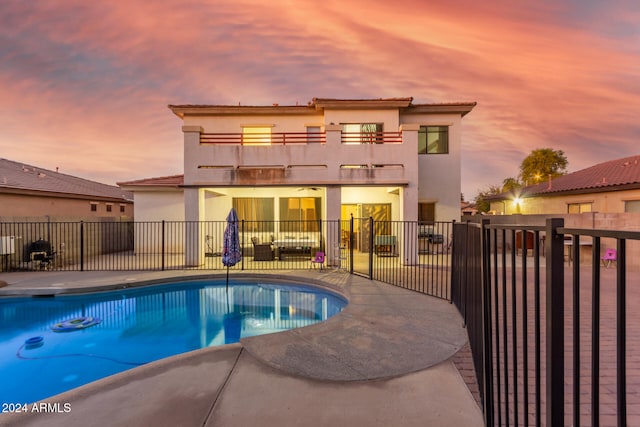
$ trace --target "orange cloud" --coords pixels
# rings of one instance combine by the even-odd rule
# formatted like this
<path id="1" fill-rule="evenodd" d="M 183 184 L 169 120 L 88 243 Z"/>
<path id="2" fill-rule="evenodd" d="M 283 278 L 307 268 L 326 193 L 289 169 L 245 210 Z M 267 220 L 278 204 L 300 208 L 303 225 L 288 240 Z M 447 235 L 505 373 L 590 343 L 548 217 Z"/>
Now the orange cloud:
<path id="1" fill-rule="evenodd" d="M 91 2 L 66 0 L 37 2 L 37 6 L 16 2 L 0 4 L 0 88 L 0 155 L 44 167 L 62 166 L 68 172 L 110 183 L 149 176 L 182 172 L 180 123 L 165 107 L 170 103 L 264 104 L 306 102 L 313 97 L 377 97 L 412 96 L 419 102 L 478 101 L 478 107 L 465 118 L 463 191 L 469 198 L 480 188 L 517 174 L 517 165 L 532 149 L 549 146 L 566 151 L 572 171 L 603 160 L 637 153 L 636 141 L 640 133 L 635 113 L 640 110 L 640 98 L 635 88 L 640 72 L 638 51 L 640 7 L 581 1 L 579 8 L 564 2 L 479 2 L 470 0 L 373 2 L 361 0 L 347 2 L 228 0 L 180 2 Z"/>

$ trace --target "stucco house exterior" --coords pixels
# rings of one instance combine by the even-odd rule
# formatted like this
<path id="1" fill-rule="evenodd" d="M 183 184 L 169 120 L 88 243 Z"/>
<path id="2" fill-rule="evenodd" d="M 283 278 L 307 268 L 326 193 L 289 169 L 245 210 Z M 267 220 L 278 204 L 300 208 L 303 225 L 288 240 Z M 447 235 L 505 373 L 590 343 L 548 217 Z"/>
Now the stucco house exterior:
<path id="1" fill-rule="evenodd" d="M 336 220 L 371 216 L 384 221 L 421 221 L 426 222 L 460 220 L 462 118 L 474 108 L 476 102 L 425 104 L 414 104 L 412 98 L 370 99 L 331 99 L 315 98 L 306 105 L 283 106 L 203 105 L 169 105 L 170 110 L 181 119 L 184 138 L 184 175 L 145 179 L 118 183 L 121 187 L 134 193 L 136 220 L 222 221 L 234 206 L 242 219 L 264 221 L 301 220 Z M 187 238 L 186 263 L 198 264 L 202 251 L 200 237 Z"/>
<path id="2" fill-rule="evenodd" d="M 133 194 L 118 187 L 100 183 L 11 160 L 0 158 L 0 221 L 50 220 L 55 219 L 68 221 L 72 220 L 106 218 L 133 218 Z"/>
<path id="3" fill-rule="evenodd" d="M 517 193 L 508 192 L 486 198 L 490 201 L 490 213 L 497 214 L 575 214 L 592 212 L 605 213 L 627 213 L 640 212 L 640 155 L 636 155 L 605 162 L 571 173 L 559 177 L 543 183 L 523 188 Z"/>

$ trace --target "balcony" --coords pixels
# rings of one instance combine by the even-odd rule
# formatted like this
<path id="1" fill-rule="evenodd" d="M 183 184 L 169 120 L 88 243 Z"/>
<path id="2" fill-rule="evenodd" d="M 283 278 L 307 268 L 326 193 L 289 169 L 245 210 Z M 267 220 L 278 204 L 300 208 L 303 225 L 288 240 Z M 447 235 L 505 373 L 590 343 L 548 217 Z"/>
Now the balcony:
<path id="1" fill-rule="evenodd" d="M 203 144 L 245 145 L 249 146 L 270 145 L 311 144 L 322 144 L 326 143 L 326 136 L 325 132 L 290 132 L 286 133 L 254 133 L 250 134 L 236 133 L 200 133 L 200 143 Z"/>
<path id="2" fill-rule="evenodd" d="M 284 132 L 280 133 L 255 133 L 251 134 L 235 133 L 200 133 L 200 144 L 207 145 L 244 145 L 249 146 L 272 145 L 311 144 L 325 144 L 327 140 L 325 132 Z M 341 132 L 341 136 L 340 140 L 342 144 L 402 144 L 402 132 Z"/>
<path id="3" fill-rule="evenodd" d="M 298 132 L 214 133 L 200 132 L 185 151 L 185 183 L 191 185 L 233 186 L 238 185 L 252 186 L 257 185 L 318 185 L 322 184 L 359 185 L 404 185 L 412 179 L 417 179 L 418 161 L 416 141 L 417 131 L 407 139 L 407 131 L 385 132 L 346 132 L 337 125 L 327 125 L 326 132 Z"/>

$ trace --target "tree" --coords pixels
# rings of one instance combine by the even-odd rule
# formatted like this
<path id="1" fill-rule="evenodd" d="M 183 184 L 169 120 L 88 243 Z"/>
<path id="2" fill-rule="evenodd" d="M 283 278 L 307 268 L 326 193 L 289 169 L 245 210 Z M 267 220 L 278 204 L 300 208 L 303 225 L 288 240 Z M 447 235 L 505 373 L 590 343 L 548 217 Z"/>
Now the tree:
<path id="1" fill-rule="evenodd" d="M 519 189 L 523 186 L 522 185 L 516 178 L 510 177 L 503 180 L 502 191 L 503 192 L 507 192 L 511 191 L 512 192 L 515 190 Z"/>
<path id="2" fill-rule="evenodd" d="M 534 149 L 522 162 L 520 166 L 520 181 L 525 185 L 537 184 L 549 178 L 554 178 L 566 174 L 566 170 L 568 163 L 567 159 L 562 150 L 554 150 L 550 148 Z"/>
<path id="3" fill-rule="evenodd" d="M 475 199 L 476 209 L 480 212 L 488 212 L 490 209 L 490 202 L 486 198 L 490 196 L 499 194 L 502 192 L 502 188 L 500 186 L 491 185 L 489 188 L 479 192 Z"/>

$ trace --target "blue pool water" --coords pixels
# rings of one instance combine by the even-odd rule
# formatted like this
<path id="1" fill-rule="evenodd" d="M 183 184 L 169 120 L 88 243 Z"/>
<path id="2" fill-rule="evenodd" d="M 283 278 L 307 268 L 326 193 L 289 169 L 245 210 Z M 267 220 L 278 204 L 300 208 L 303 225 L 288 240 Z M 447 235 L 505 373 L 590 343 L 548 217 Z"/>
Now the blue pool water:
<path id="1" fill-rule="evenodd" d="M 341 311 L 347 302 L 338 295 L 309 286 L 232 282 L 227 292 L 224 281 L 190 281 L 179 283 L 98 293 L 44 298 L 0 298 L 0 403 L 32 403 L 110 375 L 170 356 L 206 347 L 238 342 L 241 338 L 305 326 L 325 320 Z M 51 326 L 72 319 L 88 316 L 100 319 L 100 324 L 72 332 L 53 332 Z M 36 344 L 24 344 L 30 339 Z"/>

